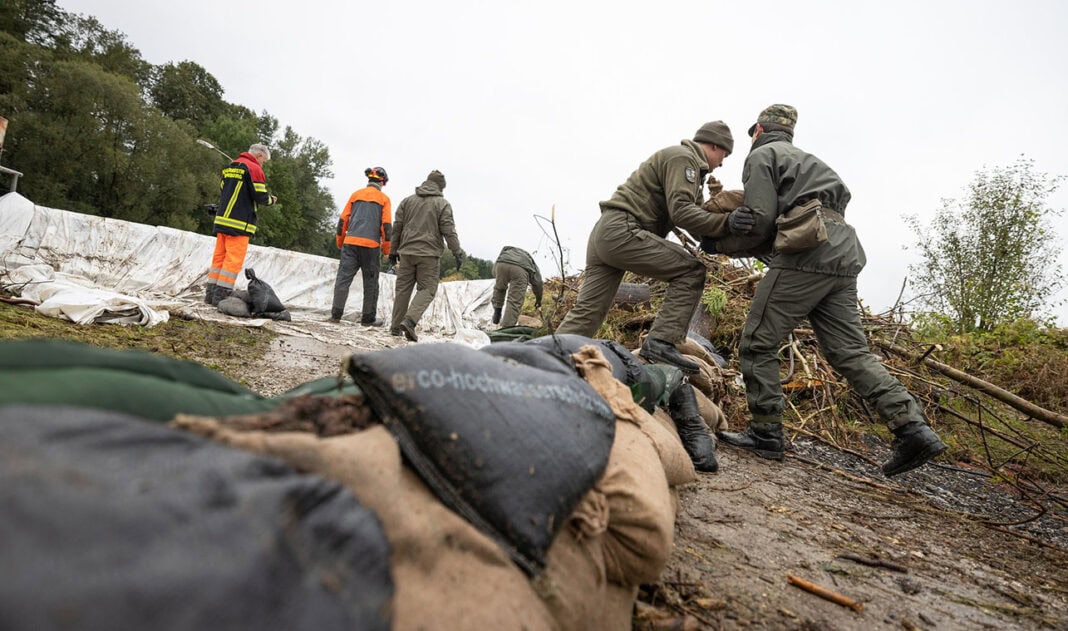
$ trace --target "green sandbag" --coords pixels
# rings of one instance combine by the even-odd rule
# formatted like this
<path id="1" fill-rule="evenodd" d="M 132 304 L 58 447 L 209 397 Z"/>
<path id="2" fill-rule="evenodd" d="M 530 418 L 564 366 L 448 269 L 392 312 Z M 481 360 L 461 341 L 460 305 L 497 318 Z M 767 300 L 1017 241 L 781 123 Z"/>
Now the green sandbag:
<path id="1" fill-rule="evenodd" d="M 43 339 L 23 340 L 0 342 L 0 371 L 19 371 L 30 369 L 71 368 L 75 367 L 108 369 L 156 377 L 163 380 L 177 382 L 212 390 L 242 395 L 254 395 L 251 390 L 200 364 L 137 350 L 114 350 L 100 348 L 77 342 Z"/>
<path id="2" fill-rule="evenodd" d="M 300 385 L 275 398 L 266 398 L 212 370 L 195 363 L 140 351 L 120 351 L 98 348 L 79 343 L 51 340 L 0 342 L 0 404 L 67 405 L 121 412 L 152 420 L 167 421 L 179 414 L 187 414 L 218 417 L 231 415 L 260 413 L 271 410 L 286 400 L 303 395 L 339 396 L 360 393 L 352 382 L 343 382 L 340 388 L 336 376 L 316 379 Z"/>
<path id="3" fill-rule="evenodd" d="M 535 328 L 524 326 L 512 326 L 486 332 L 491 342 L 491 343 L 508 341 L 515 342 L 522 342 L 531 339 L 534 335 Z"/>

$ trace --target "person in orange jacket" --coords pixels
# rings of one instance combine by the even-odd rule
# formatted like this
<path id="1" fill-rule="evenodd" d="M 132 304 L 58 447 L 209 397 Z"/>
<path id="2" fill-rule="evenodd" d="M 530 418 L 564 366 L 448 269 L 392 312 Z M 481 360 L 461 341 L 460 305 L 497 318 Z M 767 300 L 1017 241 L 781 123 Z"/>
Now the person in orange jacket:
<path id="1" fill-rule="evenodd" d="M 230 295 L 243 265 L 250 239 L 257 229 L 257 211 L 259 207 L 274 204 L 278 199 L 267 192 L 264 173 L 261 165 L 270 160 L 270 150 L 264 144 L 254 144 L 223 169 L 220 185 L 220 200 L 216 211 L 213 228 L 216 241 L 206 287 L 205 302 L 214 306 Z"/>
<path id="2" fill-rule="evenodd" d="M 390 198 L 381 191 L 388 181 L 388 175 L 383 167 L 373 167 L 365 170 L 369 185 L 352 193 L 340 216 L 336 236 L 336 243 L 341 250 L 340 261 L 336 278 L 330 320 L 338 323 L 343 315 L 351 284 L 357 272 L 362 270 L 363 288 L 363 299 L 361 323 L 365 326 L 382 326 L 385 321 L 376 317 L 378 293 L 378 279 L 382 254 L 389 255 L 391 250 L 392 219 Z"/>

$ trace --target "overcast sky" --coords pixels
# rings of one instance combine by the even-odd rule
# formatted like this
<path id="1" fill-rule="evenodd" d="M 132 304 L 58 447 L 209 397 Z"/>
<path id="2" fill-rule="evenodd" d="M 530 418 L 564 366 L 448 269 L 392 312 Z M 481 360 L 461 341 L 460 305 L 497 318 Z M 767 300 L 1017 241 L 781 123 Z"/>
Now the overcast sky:
<path id="1" fill-rule="evenodd" d="M 463 249 L 481 258 L 494 259 L 503 244 L 535 251 L 547 277 L 559 274 L 533 214 L 548 214 L 553 204 L 571 273 L 583 268 L 587 235 L 599 215 L 598 206 L 650 153 L 689 137 L 704 122 L 722 118 L 734 131 L 736 150 L 714 174 L 730 188 L 740 188 L 741 169 L 749 144 L 745 132 L 763 106 L 789 102 L 800 111 L 794 144 L 821 157 L 841 175 L 853 194 L 846 216 L 859 233 L 870 260 L 859 281 L 861 299 L 876 312 L 893 305 L 913 256 L 902 247 L 915 242 L 901 216 L 930 216 L 946 197 L 960 197 L 978 168 L 1010 164 L 1022 154 L 1035 160 L 1038 171 L 1068 175 L 1068 3 L 1057 0 L 844 2 L 602 1 L 318 1 L 267 0 L 236 4 L 205 0 L 58 0 L 63 9 L 96 16 L 106 27 L 123 31 L 150 64 L 195 60 L 222 82 L 226 100 L 269 112 L 301 135 L 321 139 L 330 149 L 335 177 L 327 184 L 339 204 L 365 183 L 364 167 L 382 165 L 392 178 L 385 190 L 398 205 L 434 168 L 444 171 Z M 1055 221 L 1062 245 L 1068 238 L 1068 216 Z M 1051 198 L 1054 208 L 1068 208 L 1068 189 Z M 1056 310 L 1062 327 L 1068 323 L 1068 306 Z"/>

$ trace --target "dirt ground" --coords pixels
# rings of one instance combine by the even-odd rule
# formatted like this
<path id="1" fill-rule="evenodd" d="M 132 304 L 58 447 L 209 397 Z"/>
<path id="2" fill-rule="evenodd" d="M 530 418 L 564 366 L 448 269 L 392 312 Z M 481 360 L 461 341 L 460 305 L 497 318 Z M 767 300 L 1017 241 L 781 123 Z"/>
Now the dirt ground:
<path id="1" fill-rule="evenodd" d="M 866 461 L 798 435 L 784 463 L 766 461 L 728 447 L 719 449 L 720 473 L 703 475 L 680 493 L 674 553 L 659 583 L 643 587 L 635 617 L 635 628 L 678 629 L 759 628 L 782 629 L 1068 629 L 1068 514 L 1061 506 L 1031 521 L 1037 511 L 986 479 L 951 463 L 928 467 L 888 480 Z M 279 322 L 267 326 L 282 334 L 272 342 L 264 361 L 245 367 L 240 377 L 256 391 L 269 396 L 316 377 L 338 374 L 343 359 L 356 350 L 375 350 L 409 344 L 384 330 L 324 322 L 304 326 L 299 336 Z M 788 583 L 790 574 L 857 601 L 859 611 L 829 602 Z M 877 462 L 887 457 L 888 447 L 873 438 L 869 456 Z M 992 522 L 1030 521 L 1020 525 L 983 525 L 980 518 Z M 847 554 L 881 567 L 841 557 Z"/>

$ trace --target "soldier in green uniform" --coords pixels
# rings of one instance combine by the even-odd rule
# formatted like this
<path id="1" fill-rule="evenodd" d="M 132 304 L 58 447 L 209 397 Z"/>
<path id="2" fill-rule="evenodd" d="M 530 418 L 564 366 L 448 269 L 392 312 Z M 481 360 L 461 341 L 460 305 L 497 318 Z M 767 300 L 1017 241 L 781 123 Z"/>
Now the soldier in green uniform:
<path id="1" fill-rule="evenodd" d="M 673 364 L 685 372 L 696 373 L 699 366 L 681 355 L 675 345 L 685 340 L 689 321 L 699 301 L 705 280 L 706 267 L 680 245 L 665 238 L 676 226 L 697 235 L 710 234 L 722 223 L 721 218 L 702 209 L 703 197 L 702 189 L 706 175 L 720 165 L 733 150 L 733 139 L 729 128 L 721 120 L 701 125 L 692 139 L 658 151 L 641 164 L 608 200 L 600 203 L 601 214 L 588 240 L 584 276 L 577 301 L 558 328 L 557 332 L 596 337 L 626 270 L 668 282 L 664 300 L 639 354 L 649 361 Z"/>
<path id="2" fill-rule="evenodd" d="M 867 261 L 854 229 L 843 220 L 851 194 L 837 174 L 818 158 L 795 147 L 792 142 L 797 113 L 792 106 L 777 104 L 763 110 L 749 131 L 753 145 L 743 167 L 744 204 L 729 215 L 726 228 L 701 241 L 704 249 L 728 254 L 770 256 L 768 274 L 760 281 L 742 332 L 739 355 L 752 421 L 743 433 L 720 433 L 722 441 L 772 459 L 783 459 L 782 419 L 784 406 L 777 349 L 799 321 L 807 316 L 827 359 L 861 396 L 872 404 L 894 434 L 892 458 L 881 467 L 888 477 L 919 467 L 945 450 L 946 446 L 931 429 L 915 399 L 870 352 L 862 325 L 857 299 L 857 276 Z M 787 253 L 775 253 L 776 217 L 813 200 L 819 200 L 828 240 L 809 249 Z"/>
<path id="3" fill-rule="evenodd" d="M 495 282 L 491 303 L 494 310 L 492 322 L 504 328 L 515 326 L 523 304 L 527 286 L 530 285 L 533 290 L 535 298 L 535 309 L 540 308 L 543 295 L 543 281 L 540 270 L 530 254 L 524 250 L 513 246 L 504 246 L 493 267 Z"/>

